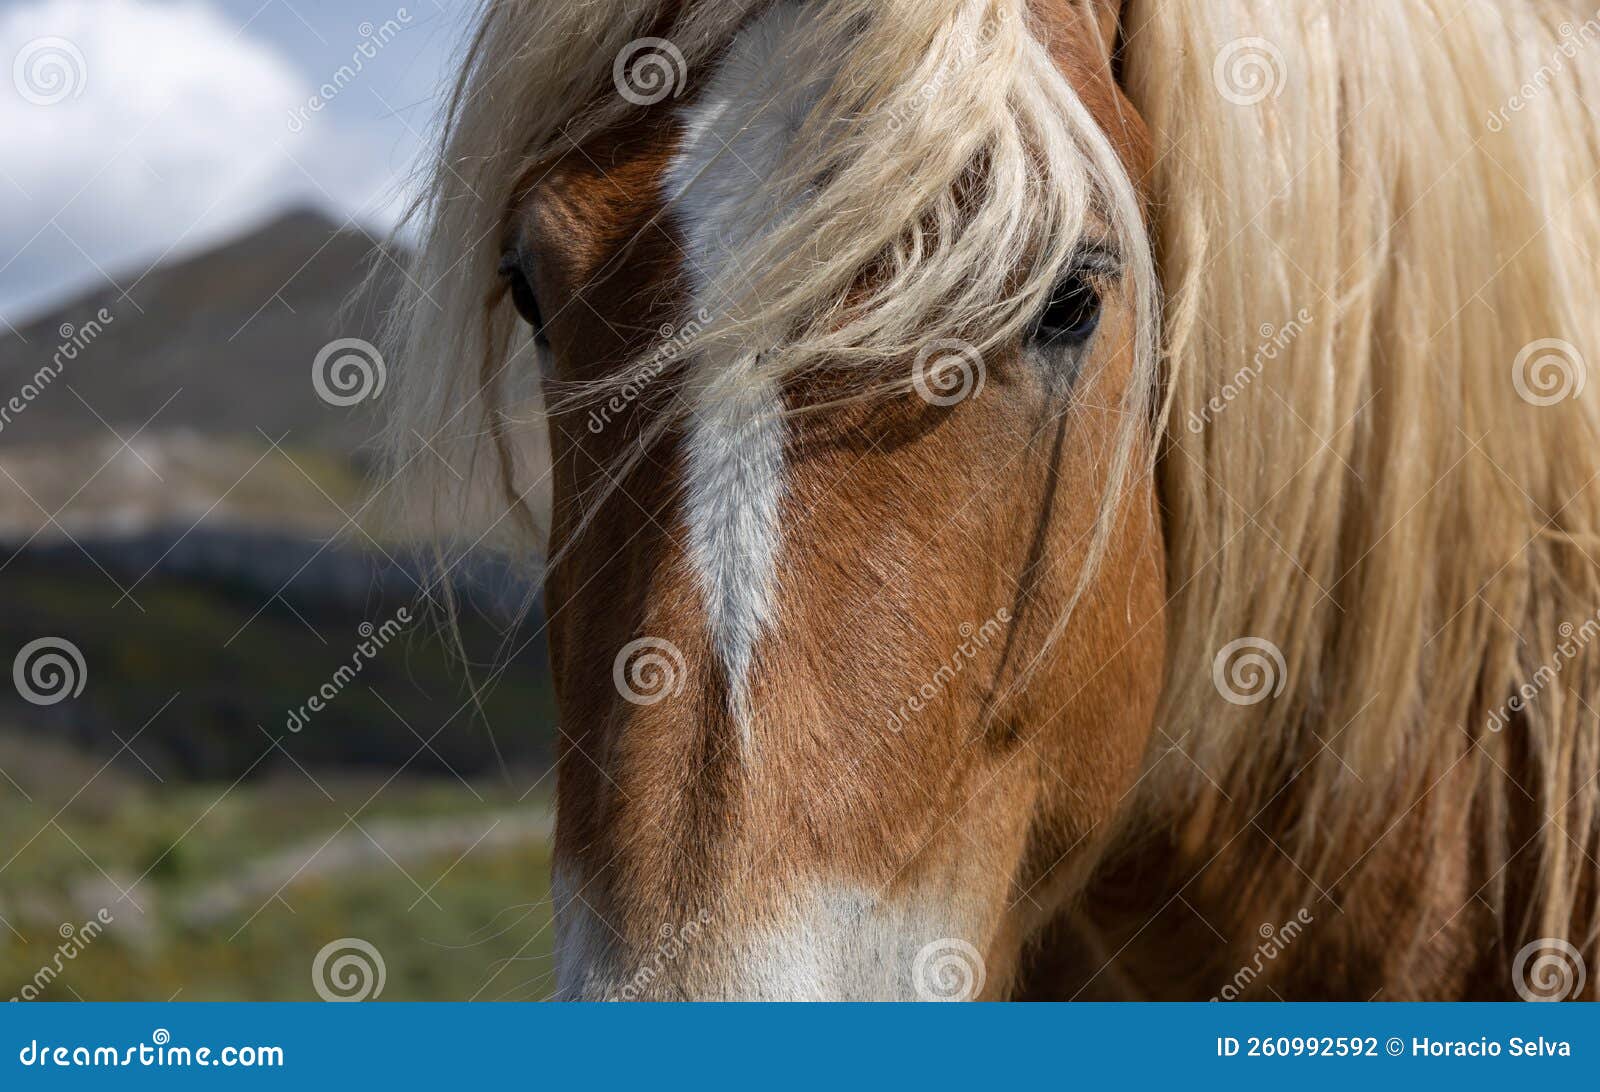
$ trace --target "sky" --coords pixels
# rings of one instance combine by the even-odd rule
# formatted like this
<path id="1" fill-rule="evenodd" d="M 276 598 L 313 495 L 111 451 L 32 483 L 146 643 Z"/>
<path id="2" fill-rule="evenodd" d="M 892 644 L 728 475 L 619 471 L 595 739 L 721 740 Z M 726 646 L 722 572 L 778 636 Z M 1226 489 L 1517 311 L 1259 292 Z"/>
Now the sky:
<path id="1" fill-rule="evenodd" d="M 128 280 L 128 271 L 215 244 L 290 206 L 312 205 L 378 233 L 391 229 L 450 72 L 450 61 L 474 6 L 466 0 L 15 0 L 0 0 L 0 283 L 0 332 L 89 287 Z M 346 65 L 354 78 L 336 76 Z"/>

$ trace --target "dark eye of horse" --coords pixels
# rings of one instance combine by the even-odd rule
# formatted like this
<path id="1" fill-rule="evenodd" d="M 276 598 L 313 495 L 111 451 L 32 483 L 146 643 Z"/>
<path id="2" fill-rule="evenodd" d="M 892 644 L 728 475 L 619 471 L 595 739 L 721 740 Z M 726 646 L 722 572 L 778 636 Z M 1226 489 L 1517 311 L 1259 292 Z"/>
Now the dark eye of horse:
<path id="1" fill-rule="evenodd" d="M 1071 347 L 1082 345 L 1093 335 L 1101 319 L 1102 305 L 1099 293 L 1083 274 L 1074 273 L 1058 284 L 1039 319 L 1034 335 L 1035 339 L 1045 345 Z"/>
<path id="2" fill-rule="evenodd" d="M 506 280 L 513 304 L 521 318 L 531 326 L 536 340 L 544 342 L 544 323 L 537 299 L 520 261 L 514 253 L 507 253 L 502 259 L 499 269 L 500 275 Z"/>

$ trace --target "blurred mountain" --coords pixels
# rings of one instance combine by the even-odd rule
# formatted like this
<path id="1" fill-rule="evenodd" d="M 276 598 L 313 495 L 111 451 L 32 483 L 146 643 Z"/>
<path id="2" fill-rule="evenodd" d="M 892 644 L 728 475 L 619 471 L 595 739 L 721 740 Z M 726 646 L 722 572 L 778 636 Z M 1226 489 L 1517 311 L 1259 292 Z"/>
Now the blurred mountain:
<path id="1" fill-rule="evenodd" d="M 341 337 L 373 340 L 399 275 L 398 255 L 354 228 L 342 228 L 318 211 L 298 210 L 283 215 L 238 238 L 184 259 L 139 271 L 110 274 L 107 284 L 31 321 L 15 334 L 0 336 L 0 410 L 0 450 L 44 444 L 57 451 L 61 445 L 134 433 L 160 434 L 182 429 L 213 436 L 257 436 L 257 429 L 287 446 L 360 454 L 376 431 L 373 400 L 345 409 L 320 399 L 312 382 L 312 363 L 326 344 Z M 35 396 L 6 407 L 59 352 L 73 356 Z M 375 287 L 361 287 L 375 269 Z"/>
<path id="2" fill-rule="evenodd" d="M 313 367 L 330 343 L 352 339 L 373 343 L 400 276 L 402 254 L 312 211 L 296 211 L 203 253 L 108 277 L 106 284 L 0 339 L 0 666 L 42 637 L 66 641 L 78 652 L 90 681 L 72 700 L 42 704 L 0 688 L 0 733 L 60 741 L 112 757 L 135 729 L 141 733 L 138 760 L 161 777 L 232 779 L 276 765 L 259 756 L 268 731 L 290 764 L 471 774 L 549 759 L 551 703 L 539 605 L 527 575 L 481 554 L 468 554 L 436 581 L 425 554 L 371 504 L 371 446 L 384 404 L 381 388 L 345 407 L 339 371 L 323 368 L 320 394 Z M 288 717 L 327 687 L 373 627 L 404 612 L 417 621 L 317 718 L 318 731 L 298 732 Z M 456 662 L 455 639 L 472 662 L 493 665 L 494 693 L 472 694 Z M 464 608 L 456 636 L 440 634 L 426 606 L 441 599 L 441 583 Z M 419 755 L 417 723 L 443 733 Z"/>

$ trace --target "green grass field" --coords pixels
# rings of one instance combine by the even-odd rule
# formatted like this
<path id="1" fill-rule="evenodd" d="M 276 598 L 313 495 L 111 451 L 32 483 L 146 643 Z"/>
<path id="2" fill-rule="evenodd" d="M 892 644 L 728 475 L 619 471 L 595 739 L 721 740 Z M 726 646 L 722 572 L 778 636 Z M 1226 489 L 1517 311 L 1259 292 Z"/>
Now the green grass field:
<path id="1" fill-rule="evenodd" d="M 163 784 L 126 758 L 102 770 L 104 759 L 14 735 L 0 735 L 0 952 L 0 1000 L 24 993 L 51 1000 L 317 1000 L 312 967 L 320 949 L 348 937 L 375 947 L 384 968 L 380 1000 L 542 999 L 551 992 L 548 887 L 548 780 L 533 774 L 469 786 L 449 777 L 418 780 L 289 770 L 255 782 Z"/>

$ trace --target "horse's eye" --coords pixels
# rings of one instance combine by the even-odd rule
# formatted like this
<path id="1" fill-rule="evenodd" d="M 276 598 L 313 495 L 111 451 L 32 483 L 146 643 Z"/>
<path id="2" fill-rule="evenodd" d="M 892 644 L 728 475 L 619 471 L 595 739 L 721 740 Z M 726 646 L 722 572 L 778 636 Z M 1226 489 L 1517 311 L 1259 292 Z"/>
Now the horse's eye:
<path id="1" fill-rule="evenodd" d="M 1082 345 L 1093 335 L 1101 319 L 1102 305 L 1099 293 L 1083 274 L 1073 273 L 1056 286 L 1037 324 L 1034 335 L 1036 340 L 1045 345 L 1071 347 Z"/>
<path id="2" fill-rule="evenodd" d="M 536 339 L 542 341 L 544 324 L 535 293 L 517 256 L 508 252 L 502 259 L 499 269 L 500 274 L 506 281 L 513 304 L 520 316 L 532 329 Z"/>

